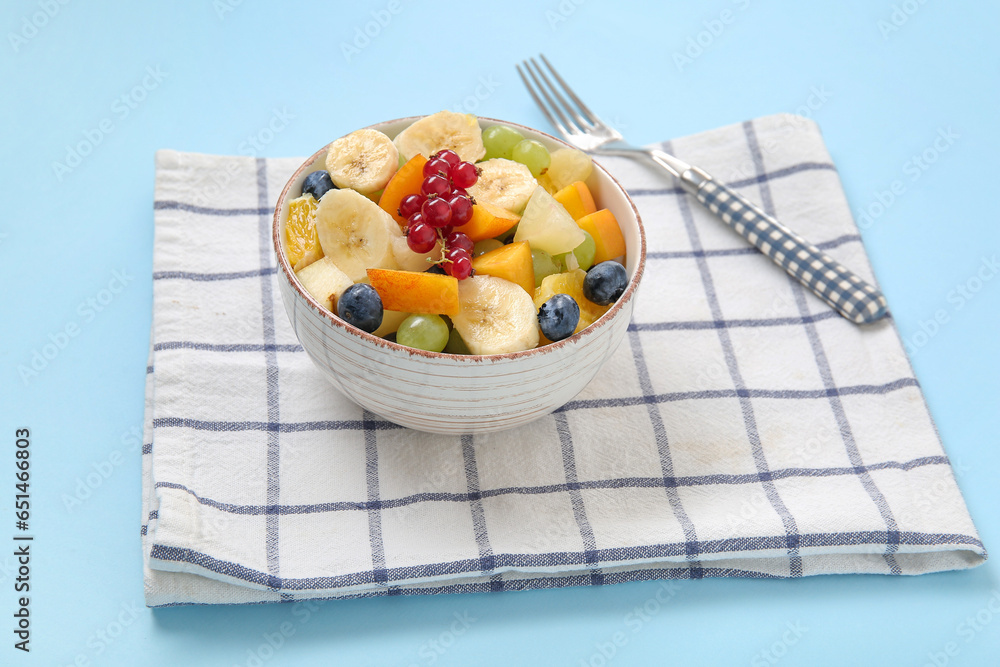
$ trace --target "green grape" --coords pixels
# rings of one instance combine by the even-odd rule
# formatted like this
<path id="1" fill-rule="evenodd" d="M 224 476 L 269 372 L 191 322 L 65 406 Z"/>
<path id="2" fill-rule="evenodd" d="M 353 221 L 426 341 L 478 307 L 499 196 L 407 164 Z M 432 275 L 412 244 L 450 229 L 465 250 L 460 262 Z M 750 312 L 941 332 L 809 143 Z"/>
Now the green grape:
<path id="1" fill-rule="evenodd" d="M 515 145 L 525 139 L 517 130 L 506 126 L 495 125 L 485 129 L 482 134 L 482 138 L 486 152 L 484 159 L 502 158 L 507 159 L 511 159 L 511 152 Z"/>
<path id="2" fill-rule="evenodd" d="M 479 241 L 474 244 L 473 257 L 477 257 L 493 250 L 503 247 L 504 243 L 496 239 L 484 239 L 486 240 Z"/>
<path id="3" fill-rule="evenodd" d="M 571 253 L 564 253 L 552 256 L 553 261 L 555 264 L 558 273 L 562 273 L 569 270 L 567 263 L 567 256 Z"/>
<path id="4" fill-rule="evenodd" d="M 449 339 L 448 326 L 439 315 L 412 314 L 403 321 L 397 331 L 396 342 L 401 345 L 428 351 L 439 352 L 443 350 L 447 344 Z"/>
<path id="5" fill-rule="evenodd" d="M 514 146 L 511 152 L 511 159 L 528 167 L 533 176 L 537 178 L 541 175 L 542 171 L 548 167 L 551 159 L 549 151 L 539 142 L 534 140 L 525 139 Z"/>
<path id="6" fill-rule="evenodd" d="M 452 329 L 449 335 L 448 342 L 444 349 L 444 352 L 455 354 L 467 355 L 471 353 L 466 344 L 457 330 Z"/>
<path id="7" fill-rule="evenodd" d="M 571 266 L 567 260 L 570 253 L 564 253 L 553 256 L 553 259 L 559 267 L 561 272 L 576 269 L 589 270 L 593 264 L 596 253 L 596 245 L 592 236 L 586 230 L 582 230 L 585 235 L 585 240 L 572 251 L 576 261 L 576 266 Z"/>
<path id="8" fill-rule="evenodd" d="M 405 165 L 407 161 L 402 153 L 399 153 L 398 158 L 398 168 L 400 168 Z"/>
<path id="9" fill-rule="evenodd" d="M 593 264 L 596 253 L 596 245 L 594 239 L 586 230 L 582 230 L 585 236 L 585 240 L 573 250 L 579 264 L 579 269 L 588 270 Z"/>
<path id="10" fill-rule="evenodd" d="M 560 268 L 549 253 L 541 250 L 532 250 L 531 252 L 534 270 L 536 287 L 540 286 L 542 281 L 546 276 L 562 272 Z"/>

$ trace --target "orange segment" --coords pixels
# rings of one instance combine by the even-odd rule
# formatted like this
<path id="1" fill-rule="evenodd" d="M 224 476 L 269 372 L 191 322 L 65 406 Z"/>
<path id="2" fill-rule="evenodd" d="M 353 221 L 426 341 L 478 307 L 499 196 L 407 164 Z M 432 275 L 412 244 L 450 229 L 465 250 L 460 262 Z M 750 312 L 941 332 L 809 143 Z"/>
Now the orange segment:
<path id="1" fill-rule="evenodd" d="M 316 212 L 318 204 L 310 193 L 297 198 L 289 202 L 289 210 L 285 228 L 286 242 L 286 249 L 289 261 L 293 268 L 304 268 L 296 266 L 306 254 L 317 255 L 313 260 L 319 259 L 323 256 L 316 229 Z"/>
<path id="2" fill-rule="evenodd" d="M 380 296 L 385 310 L 413 313 L 455 315 L 459 312 L 458 281 L 454 277 L 440 274 L 382 269 L 368 269 L 367 273 L 370 283 Z"/>
<path id="3" fill-rule="evenodd" d="M 391 215 L 403 227 L 407 221 L 397 212 L 402 199 L 407 195 L 419 193 L 423 179 L 423 168 L 428 159 L 418 154 L 401 166 L 386 186 L 378 203 L 380 207 Z"/>
<path id="4" fill-rule="evenodd" d="M 521 286 L 527 291 L 529 295 L 534 295 L 535 285 L 534 271 L 530 245 L 526 242 L 508 244 L 473 259 L 472 266 L 477 274 L 483 274 L 505 279 Z"/>
<path id="5" fill-rule="evenodd" d="M 583 229 L 591 234 L 595 242 L 596 250 L 594 264 L 613 259 L 625 254 L 626 250 L 625 240 L 615 217 L 608 209 L 602 209 L 578 219 L 577 224 Z"/>
<path id="6" fill-rule="evenodd" d="M 565 207 L 575 221 L 583 217 L 597 211 L 596 205 L 591 192 L 586 184 L 582 181 L 577 181 L 566 187 L 554 194 L 554 198 Z"/>
<path id="7" fill-rule="evenodd" d="M 577 333 L 594 322 L 610 309 L 611 305 L 601 306 L 590 301 L 584 296 L 583 287 L 583 282 L 586 275 L 585 271 L 579 269 L 552 275 L 545 277 L 540 286 L 534 290 L 534 303 L 536 310 L 556 294 L 565 294 L 573 298 L 580 307 L 580 319 L 573 333 Z"/>
<path id="8" fill-rule="evenodd" d="M 521 219 L 518 215 L 492 205 L 482 203 L 473 205 L 473 215 L 469 222 L 457 228 L 474 242 L 496 237 L 512 228 Z"/>

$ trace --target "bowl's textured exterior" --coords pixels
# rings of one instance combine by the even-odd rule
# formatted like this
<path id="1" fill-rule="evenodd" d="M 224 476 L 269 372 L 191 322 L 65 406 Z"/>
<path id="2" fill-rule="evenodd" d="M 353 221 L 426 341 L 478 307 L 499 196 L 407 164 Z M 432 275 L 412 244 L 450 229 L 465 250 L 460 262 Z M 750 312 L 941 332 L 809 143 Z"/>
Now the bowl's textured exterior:
<path id="1" fill-rule="evenodd" d="M 593 378 L 622 341 L 631 318 L 636 291 L 645 263 L 645 239 L 638 213 L 623 188 L 598 164 L 588 182 L 600 206 L 611 209 L 620 223 L 627 245 L 626 266 L 631 280 L 624 294 L 602 318 L 580 333 L 550 345 L 518 353 L 483 356 L 464 356 L 415 350 L 375 337 L 350 326 L 320 306 L 302 287 L 291 268 L 282 245 L 289 201 L 297 196 L 306 175 L 324 167 L 325 147 L 306 161 L 291 178 L 279 198 L 274 215 L 273 238 L 278 266 L 277 276 L 283 303 L 296 335 L 313 362 L 339 391 L 357 404 L 393 422 L 422 431 L 446 434 L 479 433 L 506 429 L 525 424 L 559 408 L 581 391 Z M 516 124 L 480 118 L 482 127 L 500 123 L 515 127 L 527 137 L 537 139 L 552 149 L 567 146 L 553 137 Z M 392 137 L 416 118 L 409 118 L 373 125 Z"/>

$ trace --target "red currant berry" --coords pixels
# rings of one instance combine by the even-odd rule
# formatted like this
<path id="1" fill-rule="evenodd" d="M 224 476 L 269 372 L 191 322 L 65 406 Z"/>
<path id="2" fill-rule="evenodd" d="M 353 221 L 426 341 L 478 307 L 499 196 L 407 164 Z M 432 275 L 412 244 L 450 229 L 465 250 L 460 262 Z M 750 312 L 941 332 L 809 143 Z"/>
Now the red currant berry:
<path id="1" fill-rule="evenodd" d="M 452 233 L 454 226 L 450 224 L 443 227 L 438 228 L 438 232 L 441 239 L 445 239 L 448 235 Z"/>
<path id="2" fill-rule="evenodd" d="M 474 244 L 466 234 L 459 232 L 453 232 L 445 238 L 445 244 L 447 249 L 458 248 L 463 249 L 469 254 L 473 253 Z"/>
<path id="3" fill-rule="evenodd" d="M 452 211 L 452 224 L 456 226 L 462 226 L 471 220 L 473 214 L 472 201 L 466 196 L 452 194 L 447 200 Z"/>
<path id="4" fill-rule="evenodd" d="M 407 243 L 410 249 L 416 253 L 423 254 L 431 251 L 435 246 L 437 242 L 437 233 L 435 229 L 425 223 L 421 222 L 420 223 L 409 226 L 407 234 Z"/>
<path id="5" fill-rule="evenodd" d="M 445 259 L 452 262 L 456 262 L 463 257 L 469 257 L 469 252 L 463 248 L 459 247 L 447 247 L 445 253 Z"/>
<path id="6" fill-rule="evenodd" d="M 461 250 L 462 254 L 457 256 L 450 261 L 445 263 L 445 269 L 448 274 L 460 280 L 468 278 L 472 273 L 472 264 L 469 255 Z"/>
<path id="7" fill-rule="evenodd" d="M 418 224 L 426 224 L 426 220 L 424 216 L 421 211 L 417 211 L 417 212 L 410 215 L 408 219 L 408 226 L 411 227 Z"/>
<path id="8" fill-rule="evenodd" d="M 443 175 L 447 177 L 449 175 L 451 168 L 451 164 L 447 161 L 438 157 L 439 158 L 433 158 L 425 163 L 423 169 L 423 175 L 427 177 L 435 175 Z"/>
<path id="9" fill-rule="evenodd" d="M 452 215 L 451 208 L 446 200 L 438 198 L 429 198 L 423 205 L 421 211 L 426 222 L 431 226 L 437 228 L 449 225 Z"/>
<path id="10" fill-rule="evenodd" d="M 453 185 L 452 190 L 452 194 L 457 195 L 468 197 L 470 196 L 466 189 L 457 187 Z"/>
<path id="11" fill-rule="evenodd" d="M 413 214 L 419 211 L 426 197 L 418 194 L 412 194 L 402 198 L 398 211 L 401 217 L 408 219 Z"/>
<path id="12" fill-rule="evenodd" d="M 452 168 L 450 175 L 453 183 L 457 187 L 465 189 L 475 184 L 478 178 L 478 171 L 474 164 L 466 162 L 461 162 Z"/>
<path id="13" fill-rule="evenodd" d="M 461 162 L 461 158 L 455 151 L 448 149 L 444 149 L 436 154 L 434 157 L 447 161 L 449 165 L 453 166 Z"/>
<path id="14" fill-rule="evenodd" d="M 442 196 L 450 192 L 451 188 L 448 178 L 440 175 L 433 175 L 424 179 L 421 188 L 421 193 L 426 196 Z"/>

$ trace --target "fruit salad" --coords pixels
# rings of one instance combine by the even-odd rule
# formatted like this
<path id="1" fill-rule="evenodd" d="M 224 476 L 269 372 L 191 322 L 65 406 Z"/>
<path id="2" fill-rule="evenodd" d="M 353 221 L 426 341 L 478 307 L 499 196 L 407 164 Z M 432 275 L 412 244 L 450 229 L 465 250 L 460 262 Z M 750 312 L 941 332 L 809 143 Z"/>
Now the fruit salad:
<path id="1" fill-rule="evenodd" d="M 374 129 L 361 129 L 330 143 L 323 168 L 306 175 L 300 196 L 290 201 L 285 230 L 285 252 L 301 284 L 321 306 L 358 329 L 412 348 L 457 354 L 491 355 L 523 351 L 567 338 L 593 323 L 623 294 L 629 280 L 624 265 L 626 244 L 615 216 L 596 202 L 586 182 L 593 169 L 591 158 L 579 150 L 564 148 L 553 151 L 505 124 L 481 128 L 476 116 L 444 111 L 417 120 L 392 138 Z"/>

